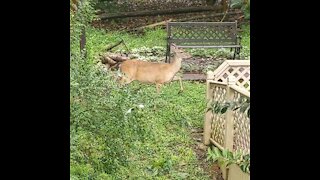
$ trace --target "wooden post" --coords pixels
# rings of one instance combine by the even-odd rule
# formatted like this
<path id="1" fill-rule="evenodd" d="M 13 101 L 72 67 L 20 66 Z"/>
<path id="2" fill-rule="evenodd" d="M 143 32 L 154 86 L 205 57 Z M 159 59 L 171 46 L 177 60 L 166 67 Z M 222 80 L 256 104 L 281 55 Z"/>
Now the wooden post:
<path id="1" fill-rule="evenodd" d="M 233 128 L 234 130 L 233 123 L 233 111 L 232 109 L 228 109 L 226 112 L 226 121 L 225 128 L 226 126 L 225 135 L 225 143 L 224 148 L 229 150 L 232 151 L 233 149 Z M 226 94 L 226 100 L 231 102 L 233 100 L 234 96 L 234 92 L 230 87 L 230 85 L 235 85 L 236 83 L 235 77 L 231 76 L 227 78 L 228 82 Z"/>
<path id="2" fill-rule="evenodd" d="M 206 93 L 206 98 L 207 100 L 212 99 L 212 92 L 210 86 L 210 81 L 207 80 L 212 80 L 214 79 L 214 75 L 212 71 L 208 71 L 207 74 L 206 83 L 207 87 L 205 88 L 207 88 Z"/>
<path id="3" fill-rule="evenodd" d="M 226 122 L 225 123 L 225 134 L 224 141 L 225 139 L 224 148 L 230 151 L 233 151 L 234 130 L 234 117 L 233 111 L 232 109 L 228 109 L 226 112 L 225 117 Z M 234 90 L 230 88 L 230 85 L 234 85 L 236 84 L 236 80 L 234 76 L 231 76 L 227 78 L 227 84 L 226 97 L 226 101 L 232 102 L 231 101 L 233 100 L 234 96 Z M 223 176 L 224 179 L 227 180 L 228 178 L 228 173 L 229 169 L 227 168 L 222 168 Z"/>
<path id="4" fill-rule="evenodd" d="M 167 47 L 166 54 L 166 58 L 165 62 L 168 63 L 170 63 L 170 58 L 171 46 L 170 39 L 171 33 L 171 29 L 170 29 L 171 27 L 169 26 L 169 22 L 166 23 L 167 35 Z"/>
<path id="5" fill-rule="evenodd" d="M 204 118 L 204 122 L 203 137 L 203 142 L 205 145 L 209 145 L 210 143 L 211 132 L 212 126 L 211 128 L 212 120 L 213 116 L 212 111 L 207 111 Z M 206 98 L 208 105 L 207 103 L 207 108 L 210 107 L 212 100 L 212 91 L 210 87 L 210 81 L 208 81 L 209 80 L 213 79 L 213 73 L 212 71 L 208 71 L 207 76 L 207 86 Z"/>
<path id="6" fill-rule="evenodd" d="M 211 110 L 209 111 L 207 111 L 205 115 L 204 123 L 203 136 L 203 141 L 204 145 L 210 145 L 210 140 L 212 127 L 211 126 L 213 115 Z"/>
<path id="7" fill-rule="evenodd" d="M 83 53 L 84 53 L 84 57 L 86 58 L 87 57 L 87 53 L 85 48 L 86 46 L 86 34 L 85 27 L 83 27 L 80 37 L 80 52 Z M 81 0 L 81 3 L 85 2 L 83 1 L 85 0 Z"/>

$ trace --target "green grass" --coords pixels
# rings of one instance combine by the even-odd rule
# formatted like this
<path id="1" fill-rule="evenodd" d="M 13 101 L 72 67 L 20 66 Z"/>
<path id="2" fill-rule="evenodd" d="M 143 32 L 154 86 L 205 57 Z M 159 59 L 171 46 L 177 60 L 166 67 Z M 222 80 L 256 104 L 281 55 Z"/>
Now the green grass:
<path id="1" fill-rule="evenodd" d="M 157 95 L 155 86 L 142 84 L 135 82 L 126 87 L 128 91 L 135 91 L 136 104 L 142 104 L 146 107 L 131 113 L 139 113 L 141 118 L 145 118 L 152 130 L 151 135 L 145 142 L 138 141 L 134 142 L 134 149 L 131 154 L 130 165 L 122 168 L 117 172 L 115 176 L 121 179 L 172 179 L 186 176 L 191 179 L 208 179 L 208 175 L 201 168 L 197 162 L 196 155 L 191 146 L 193 142 L 190 133 L 190 129 L 196 127 L 202 127 L 203 117 L 205 106 L 205 85 L 196 83 L 184 82 L 185 89 L 183 93 L 178 94 L 179 86 L 179 82 L 173 82 L 162 87 L 161 95 Z"/>
<path id="2" fill-rule="evenodd" d="M 84 72 L 84 84 L 93 89 L 92 91 L 97 91 L 95 99 L 91 100 L 93 105 L 105 107 L 112 107 L 115 109 L 94 109 L 90 112 L 95 112 L 99 111 L 99 116 L 105 114 L 109 119 L 104 119 L 104 117 L 92 116 L 94 122 L 88 121 L 88 127 L 95 126 L 90 130 L 76 131 L 72 129 L 71 139 L 72 143 L 71 152 L 71 179 L 209 179 L 208 173 L 201 168 L 192 147 L 195 142 L 192 138 L 190 130 L 193 128 L 201 128 L 203 125 L 203 120 L 206 106 L 205 95 L 206 88 L 205 83 L 183 82 L 184 92 L 178 94 L 179 90 L 179 84 L 177 80 L 162 87 L 160 96 L 156 92 L 155 85 L 142 84 L 134 82 L 120 89 L 109 90 L 108 96 L 98 90 L 93 90 L 108 85 L 102 84 L 98 87 L 93 86 L 94 82 L 98 84 L 101 82 L 89 78 L 96 78 L 94 73 L 90 74 L 91 70 L 87 70 L 88 76 L 88 80 Z M 160 46 L 165 47 L 165 38 L 166 34 L 164 30 L 159 29 L 147 31 L 144 36 L 138 36 L 125 33 L 113 32 L 107 32 L 92 28 L 87 30 L 87 47 L 89 59 L 93 61 L 99 53 L 103 51 L 106 46 L 118 41 L 122 38 L 130 50 L 137 48 Z M 118 152 L 123 152 L 129 157 L 126 164 L 121 164 L 117 161 L 111 161 L 100 152 L 104 149 L 108 149 L 121 148 L 121 146 L 112 146 L 108 144 L 108 140 L 112 137 L 95 136 L 96 130 L 102 134 L 105 128 L 105 131 L 112 130 L 107 128 L 114 123 L 129 129 L 117 128 L 117 133 L 141 133 L 144 137 L 133 138 L 122 142 L 121 138 L 117 140 L 123 145 L 126 145 L 131 148 Z M 249 54 L 250 50 L 250 39 L 249 26 L 242 28 L 244 29 L 242 43 L 243 47 L 243 52 Z M 105 158 L 107 162 L 113 162 L 115 167 L 117 167 L 115 172 L 107 171 L 104 167 L 104 162 L 98 162 Z M 86 110 L 86 102 L 90 104 L 90 99 L 84 99 L 84 101 L 76 101 L 76 105 Z M 91 94 L 82 93 L 78 96 L 84 96 L 90 98 Z M 109 104 L 102 106 L 105 103 L 118 103 L 120 107 Z M 124 114 L 131 108 L 136 108 L 130 113 Z M 124 50 L 125 46 L 119 46 L 118 50 Z M 143 104 L 144 108 L 138 108 L 136 107 Z M 80 83 L 75 79 L 73 84 Z M 122 118 L 120 119 L 112 118 L 112 116 Z M 127 120 L 135 122 L 122 122 Z M 72 88 L 75 92 L 78 88 Z M 91 117 L 87 112 L 86 116 Z M 202 52 L 206 55 L 206 51 Z"/>
<path id="3" fill-rule="evenodd" d="M 148 47 L 160 46 L 165 47 L 166 41 L 165 42 L 166 33 L 164 30 L 160 29 L 150 30 L 146 31 L 145 35 L 141 36 L 142 35 L 137 35 L 126 33 L 122 33 L 114 31 L 115 32 L 107 32 L 107 33 L 103 30 L 99 30 L 92 28 L 87 30 L 87 47 L 88 55 L 91 56 L 96 56 L 98 52 L 99 53 L 103 51 L 108 45 L 113 44 L 120 41 L 122 38 L 130 51 L 135 48 Z M 126 51 L 126 47 L 122 44 L 117 47 L 113 50 L 119 50 Z M 165 55 L 164 53 L 163 56 Z"/>
<path id="4" fill-rule="evenodd" d="M 245 57 L 245 59 L 250 59 L 250 26 L 248 25 L 243 25 L 242 28 L 243 31 L 241 35 L 242 38 L 241 43 L 243 47 L 243 49 L 241 51 L 241 55 Z"/>
<path id="5" fill-rule="evenodd" d="M 87 29 L 87 49 L 89 56 L 97 56 L 97 53 L 102 52 L 108 45 L 113 44 L 123 39 L 126 45 L 130 51 L 140 48 L 145 47 L 151 48 L 155 46 L 160 46 L 165 50 L 166 47 L 166 31 L 162 29 L 146 30 L 144 35 L 136 35 L 123 32 L 121 33 L 116 31 L 110 32 L 106 32 L 103 30 L 98 30 L 94 28 Z M 229 49 L 187 49 L 193 56 L 208 57 L 228 57 L 230 53 Z M 243 29 L 241 36 L 242 38 L 241 43 L 243 47 L 240 55 L 242 59 L 250 59 L 250 26 L 244 24 L 241 28 Z M 126 51 L 125 45 L 120 45 L 113 50 Z M 163 59 L 165 56 L 165 52 L 163 50 Z"/>

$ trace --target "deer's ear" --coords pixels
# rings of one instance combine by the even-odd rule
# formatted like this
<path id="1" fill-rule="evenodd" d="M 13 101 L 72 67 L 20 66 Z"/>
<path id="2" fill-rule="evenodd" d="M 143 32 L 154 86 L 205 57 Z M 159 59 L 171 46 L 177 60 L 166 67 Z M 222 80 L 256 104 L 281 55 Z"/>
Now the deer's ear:
<path id="1" fill-rule="evenodd" d="M 176 44 L 172 43 L 172 45 L 171 43 L 172 47 L 177 48 Z"/>

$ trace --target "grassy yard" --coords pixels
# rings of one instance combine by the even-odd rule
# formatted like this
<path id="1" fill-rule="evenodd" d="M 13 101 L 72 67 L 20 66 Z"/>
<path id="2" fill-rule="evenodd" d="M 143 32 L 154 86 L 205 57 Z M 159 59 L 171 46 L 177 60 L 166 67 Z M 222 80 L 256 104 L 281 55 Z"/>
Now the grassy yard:
<path id="1" fill-rule="evenodd" d="M 202 168 L 193 147 L 196 143 L 191 134 L 191 129 L 202 128 L 205 109 L 206 105 L 205 96 L 205 92 L 206 88 L 204 83 L 190 82 L 183 82 L 184 91 L 178 95 L 179 87 L 179 83 L 176 81 L 163 86 L 159 95 L 156 92 L 155 85 L 142 84 L 134 82 L 123 88 L 108 91 L 109 94 L 97 93 L 96 101 L 104 100 L 107 108 L 113 98 L 117 100 L 111 102 L 119 103 L 120 108 L 116 109 L 114 105 L 108 110 L 97 108 L 91 111 L 106 115 L 100 118 L 99 126 L 94 125 L 90 130 L 76 130 L 71 125 L 71 179 L 210 179 L 210 174 Z M 112 32 L 106 32 L 102 30 L 92 29 L 88 29 L 87 34 L 87 47 L 90 63 L 95 63 L 98 54 L 101 53 L 106 46 L 120 40 L 120 37 L 125 40 L 126 44 L 130 50 L 137 49 L 144 47 L 151 48 L 155 46 L 159 46 L 165 48 L 165 41 L 166 31 L 159 29 L 147 31 L 144 36 L 137 36 L 124 33 Z M 104 161 L 109 162 L 112 150 L 119 146 L 108 145 L 108 141 L 118 137 L 111 137 L 108 135 L 95 136 L 96 131 L 102 134 L 108 129 L 109 124 L 115 123 L 116 120 L 122 127 L 130 130 L 120 131 L 119 134 L 128 133 L 144 134 L 143 138 L 135 138 L 119 139 L 119 144 L 124 144 L 127 148 L 118 150 L 127 155 L 126 163 L 122 164 L 112 160 L 114 164 L 115 170 L 111 171 L 103 166 Z M 243 26 L 242 44 L 244 47 L 242 51 L 244 57 L 250 58 L 250 37 L 249 26 Z M 90 97 L 85 102 L 77 103 L 77 107 L 85 109 L 89 107 Z M 78 90 L 80 85 L 78 81 L 74 80 L 75 87 L 74 92 Z M 103 156 L 110 156 L 110 157 L 102 157 L 99 149 L 108 149 Z M 83 99 L 88 96 L 83 92 L 78 96 Z M 89 114 L 84 119 L 92 118 L 96 117 Z M 125 46 L 120 46 L 118 50 L 125 50 Z M 102 88 L 107 85 L 100 83 Z M 89 83 L 95 83 L 93 78 Z M 202 51 L 205 55 L 208 51 Z M 92 139 L 82 137 L 92 137 Z M 111 87 L 117 87 L 116 84 Z M 117 98 L 122 99 L 118 101 Z"/>

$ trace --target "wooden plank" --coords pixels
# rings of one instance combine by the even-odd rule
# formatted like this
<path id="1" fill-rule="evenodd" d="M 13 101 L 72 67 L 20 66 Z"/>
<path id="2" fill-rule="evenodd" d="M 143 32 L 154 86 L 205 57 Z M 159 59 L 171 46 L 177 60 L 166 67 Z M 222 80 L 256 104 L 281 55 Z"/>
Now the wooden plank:
<path id="1" fill-rule="evenodd" d="M 248 91 L 244 88 L 240 87 L 237 85 L 231 85 L 230 88 L 236 91 L 241 94 L 250 98 L 250 92 Z"/>
<path id="2" fill-rule="evenodd" d="M 238 165 L 234 164 L 231 164 L 229 167 L 228 175 L 228 179 L 231 180 L 250 180 L 250 174 L 246 173 L 243 172 Z"/>
<path id="3" fill-rule="evenodd" d="M 230 151 L 233 151 L 234 137 L 234 114 L 233 110 L 229 109 L 228 108 L 225 114 L 225 135 L 224 139 L 225 143 L 224 148 L 225 148 Z M 230 87 L 231 85 L 235 85 L 236 81 L 234 77 L 233 76 L 229 76 L 231 77 L 228 77 L 228 84 L 226 94 L 226 98 L 225 96 L 226 101 L 232 101 L 234 97 L 234 92 Z"/>
<path id="4" fill-rule="evenodd" d="M 227 63 L 231 66 L 250 66 L 250 60 L 226 60 Z"/>
<path id="5" fill-rule="evenodd" d="M 212 138 L 210 138 L 210 141 L 217 147 L 221 150 L 224 150 L 224 148 Z"/>
<path id="6" fill-rule="evenodd" d="M 204 118 L 204 122 L 203 135 L 203 142 L 205 145 L 209 145 L 210 143 L 211 132 L 212 128 L 211 129 L 212 120 L 213 116 L 212 111 L 207 111 Z"/>
<path id="7" fill-rule="evenodd" d="M 208 83 L 213 84 L 217 86 L 218 85 L 219 86 L 220 85 L 224 87 L 224 89 L 227 85 L 227 83 L 225 82 L 221 82 L 213 80 L 207 80 L 207 82 L 210 82 Z"/>

